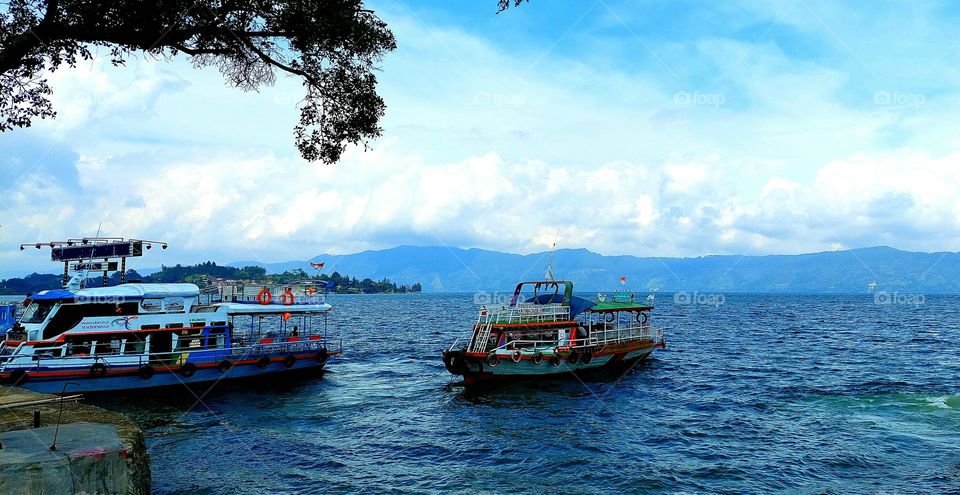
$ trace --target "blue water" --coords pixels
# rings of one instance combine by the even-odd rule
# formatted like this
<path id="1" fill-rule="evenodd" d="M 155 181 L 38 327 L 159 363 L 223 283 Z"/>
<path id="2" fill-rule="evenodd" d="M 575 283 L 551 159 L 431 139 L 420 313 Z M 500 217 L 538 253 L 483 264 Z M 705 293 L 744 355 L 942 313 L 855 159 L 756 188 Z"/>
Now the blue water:
<path id="1" fill-rule="evenodd" d="M 130 402 L 121 397 L 98 399 L 96 403 L 125 412 L 144 425 L 152 460 L 154 492 L 159 494 L 296 493 L 859 493 L 939 493 L 960 491 L 960 354 L 958 350 L 960 296 L 926 296 L 920 304 L 876 304 L 873 296 L 782 296 L 726 295 L 722 305 L 676 305 L 669 296 L 658 297 L 654 322 L 666 328 L 667 348 L 624 376 L 583 383 L 577 380 L 505 386 L 472 395 L 453 385 L 438 357 L 441 348 L 466 331 L 476 314 L 472 295 L 331 296 L 348 351 L 322 378 L 268 386 L 219 385 L 199 401 L 187 393 Z"/>

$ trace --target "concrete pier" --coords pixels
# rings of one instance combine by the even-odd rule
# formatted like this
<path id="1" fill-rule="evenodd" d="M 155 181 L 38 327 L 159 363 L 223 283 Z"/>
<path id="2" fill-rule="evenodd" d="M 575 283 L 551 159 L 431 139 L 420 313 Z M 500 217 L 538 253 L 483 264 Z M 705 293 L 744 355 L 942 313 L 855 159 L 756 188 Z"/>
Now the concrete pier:
<path id="1" fill-rule="evenodd" d="M 134 495 L 148 495 L 150 490 L 150 475 L 149 460 L 143 435 L 139 427 L 123 415 L 93 406 L 74 402 L 64 402 L 59 430 L 56 425 L 60 416 L 60 403 L 48 403 L 10 409 L 4 405 L 55 398 L 55 396 L 40 394 L 14 387 L 0 387 L 0 493 L 116 493 Z M 40 428 L 34 428 L 36 410 L 39 410 Z"/>

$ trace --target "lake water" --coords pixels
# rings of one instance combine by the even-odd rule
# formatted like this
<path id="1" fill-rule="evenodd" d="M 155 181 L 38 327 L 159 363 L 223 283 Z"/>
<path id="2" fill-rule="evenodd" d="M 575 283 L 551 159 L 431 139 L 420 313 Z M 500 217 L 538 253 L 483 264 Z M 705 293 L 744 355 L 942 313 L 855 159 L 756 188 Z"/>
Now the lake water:
<path id="1" fill-rule="evenodd" d="M 268 386 L 219 385 L 198 401 L 188 393 L 150 394 L 133 402 L 122 397 L 96 399 L 95 403 L 127 413 L 144 426 L 152 459 L 154 491 L 159 494 L 296 493 L 770 493 L 939 493 L 960 491 L 960 354 L 958 350 L 960 296 L 893 297 L 879 303 L 874 296 L 794 296 L 732 295 L 710 298 L 701 294 L 679 305 L 668 294 L 658 297 L 653 322 L 666 330 L 667 348 L 624 376 L 584 383 L 576 379 L 499 387 L 479 394 L 466 394 L 444 370 L 439 350 L 467 331 L 475 317 L 474 295 L 331 296 L 338 322 L 344 329 L 346 356 L 331 362 L 324 377 Z"/>

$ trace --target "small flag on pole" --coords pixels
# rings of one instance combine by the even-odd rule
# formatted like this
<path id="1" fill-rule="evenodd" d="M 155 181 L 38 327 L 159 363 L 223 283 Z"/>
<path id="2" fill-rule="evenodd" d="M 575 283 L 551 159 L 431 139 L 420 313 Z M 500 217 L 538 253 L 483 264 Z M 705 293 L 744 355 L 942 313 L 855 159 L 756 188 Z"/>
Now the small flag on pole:
<path id="1" fill-rule="evenodd" d="M 622 285 L 625 285 L 627 280 L 625 276 L 621 276 L 619 280 Z"/>
<path id="2" fill-rule="evenodd" d="M 325 263 L 325 262 L 316 263 L 312 262 L 310 262 L 310 265 L 314 268 L 320 270 L 318 269 L 322 269 Z"/>

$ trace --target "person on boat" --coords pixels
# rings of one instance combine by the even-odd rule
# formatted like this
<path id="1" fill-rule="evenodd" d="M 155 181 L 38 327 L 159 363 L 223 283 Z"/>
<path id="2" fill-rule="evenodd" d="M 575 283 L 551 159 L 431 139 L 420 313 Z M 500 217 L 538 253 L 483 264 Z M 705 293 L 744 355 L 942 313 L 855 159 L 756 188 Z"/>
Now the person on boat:
<path id="1" fill-rule="evenodd" d="M 578 341 L 578 344 L 585 344 L 588 336 L 588 331 L 583 323 L 578 323 L 576 331 L 576 337 Z"/>
<path id="2" fill-rule="evenodd" d="M 299 333 L 298 326 L 294 326 L 292 331 L 290 335 L 292 337 L 298 337 L 299 335 Z"/>
<path id="3" fill-rule="evenodd" d="M 88 356 L 90 351 L 90 346 L 89 342 L 85 342 L 81 345 L 73 345 L 71 354 L 78 356 Z"/>

